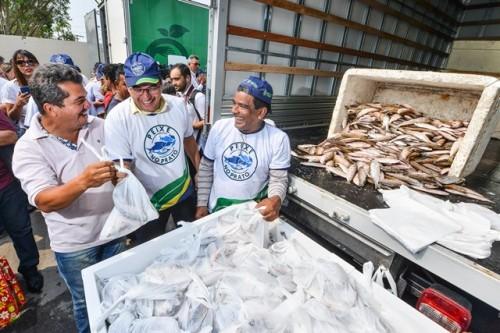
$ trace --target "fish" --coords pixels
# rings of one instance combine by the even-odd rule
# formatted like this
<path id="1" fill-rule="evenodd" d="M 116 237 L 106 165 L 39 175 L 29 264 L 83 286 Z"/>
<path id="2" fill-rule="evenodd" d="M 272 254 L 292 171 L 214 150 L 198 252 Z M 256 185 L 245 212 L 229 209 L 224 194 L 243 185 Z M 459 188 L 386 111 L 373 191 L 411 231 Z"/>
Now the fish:
<path id="1" fill-rule="evenodd" d="M 453 184 L 449 184 L 451 185 L 445 185 L 445 191 L 449 192 L 450 193 L 461 195 L 473 199 L 480 201 L 487 202 L 493 204 L 494 202 L 479 193 L 465 187 L 459 185 Z"/>
<path id="2" fill-rule="evenodd" d="M 327 164 L 325 163 L 333 159 L 335 155 L 335 151 L 331 151 L 324 153 L 320 158 L 320 163 L 323 164 Z"/>
<path id="3" fill-rule="evenodd" d="M 331 168 L 328 172 L 341 177 L 358 186 L 364 186 L 368 182 L 377 188 L 381 187 L 385 188 L 398 187 L 403 183 L 412 186 L 421 191 L 440 196 L 449 195 L 451 191 L 462 196 L 484 201 L 489 199 L 476 192 L 471 192 L 458 188 L 448 187 L 461 184 L 464 180 L 448 176 L 452 163 L 458 152 L 469 125 L 469 121 L 433 119 L 424 115 L 407 104 L 383 104 L 375 103 L 357 103 L 346 106 L 346 112 L 341 131 L 324 140 L 318 145 L 309 144 L 298 146 L 293 156 L 313 165 Z"/>
<path id="4" fill-rule="evenodd" d="M 157 153 L 161 152 L 166 148 L 168 148 L 174 145 L 176 141 L 175 137 L 167 134 L 168 135 L 161 136 L 158 141 L 156 141 L 152 147 L 146 149 L 150 152 L 154 152 Z"/>
<path id="5" fill-rule="evenodd" d="M 410 188 L 415 189 L 415 190 L 428 193 L 441 196 L 448 196 L 449 194 L 448 192 L 441 190 L 431 189 L 423 187 L 415 186 L 410 185 Z"/>
<path id="6" fill-rule="evenodd" d="M 370 176 L 374 183 L 376 189 L 377 187 L 378 189 L 380 179 L 381 177 L 380 163 L 376 160 L 375 159 L 371 161 L 370 166 Z"/>
<path id="7" fill-rule="evenodd" d="M 353 179 L 357 172 L 357 165 L 355 164 L 351 164 L 353 165 L 350 165 L 346 173 L 346 181 L 350 183 Z"/>
<path id="8" fill-rule="evenodd" d="M 240 155 L 235 155 L 228 157 L 224 157 L 225 162 L 229 164 L 232 167 L 237 170 L 241 170 L 246 168 L 252 165 L 253 161 L 252 157 L 247 155 L 239 154 Z M 314 162 L 310 157 L 309 162 Z"/>

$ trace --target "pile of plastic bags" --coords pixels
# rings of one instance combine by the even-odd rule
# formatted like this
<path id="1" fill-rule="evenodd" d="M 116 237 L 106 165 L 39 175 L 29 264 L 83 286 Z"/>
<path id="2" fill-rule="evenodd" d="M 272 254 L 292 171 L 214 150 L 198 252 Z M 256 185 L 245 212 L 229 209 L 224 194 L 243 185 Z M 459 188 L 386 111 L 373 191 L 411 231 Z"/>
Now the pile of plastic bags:
<path id="1" fill-rule="evenodd" d="M 480 205 L 468 203 L 452 203 L 412 190 L 405 186 L 401 186 L 398 190 L 380 190 L 386 203 L 391 208 L 370 210 L 370 216 L 373 222 L 399 241 L 411 252 L 415 253 L 435 242 L 457 252 L 476 258 L 484 259 L 490 256 L 492 243 L 500 239 L 500 215 Z"/>
<path id="2" fill-rule="evenodd" d="M 374 300 L 370 286 L 358 282 L 333 261 L 313 258 L 297 241 L 284 239 L 277 242 L 280 235 L 276 228 L 269 232 L 269 223 L 264 222 L 255 210 L 236 210 L 236 214 L 223 216 L 212 222 L 198 225 L 185 224 L 188 235 L 163 250 L 156 260 L 141 273 L 117 276 L 105 281 L 101 293 L 103 315 L 97 325 L 108 324 L 108 332 L 228 332 L 277 332 L 389 332 L 394 331 L 383 318 L 381 306 Z"/>

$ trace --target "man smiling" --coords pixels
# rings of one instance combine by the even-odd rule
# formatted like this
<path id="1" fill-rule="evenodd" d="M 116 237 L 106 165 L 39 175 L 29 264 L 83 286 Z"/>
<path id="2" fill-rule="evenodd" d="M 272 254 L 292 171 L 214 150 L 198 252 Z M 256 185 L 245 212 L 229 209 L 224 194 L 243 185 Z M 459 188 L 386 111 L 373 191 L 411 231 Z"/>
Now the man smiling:
<path id="1" fill-rule="evenodd" d="M 113 159 L 124 159 L 145 188 L 153 204 L 160 213 L 160 218 L 143 226 L 135 232 L 137 242 L 142 243 L 164 233 L 168 218 L 172 215 L 175 222 L 182 220 L 193 221 L 195 208 L 194 187 L 190 176 L 185 151 L 197 169 L 199 162 L 199 156 L 196 142 L 192 135 L 193 130 L 182 98 L 169 95 L 162 95 L 159 67 L 153 58 L 146 54 L 138 52 L 129 56 L 124 64 L 125 78 L 130 94 L 130 98 L 117 105 L 106 119 L 105 128 L 106 145 Z"/>
<path id="2" fill-rule="evenodd" d="M 99 240 L 99 235 L 113 206 L 112 194 L 113 188 L 111 181 L 116 181 L 116 171 L 111 161 L 99 161 L 87 144 L 100 151 L 104 142 L 104 121 L 88 115 L 89 103 L 86 99 L 86 92 L 82 84 L 82 77 L 77 71 L 68 65 L 56 64 L 41 65 L 34 74 L 30 84 L 31 92 L 40 113 L 33 119 L 32 124 L 26 133 L 16 144 L 13 159 L 13 170 L 27 195 L 30 203 L 41 210 L 47 225 L 51 248 L 54 252 L 59 273 L 63 278 L 72 296 L 74 315 L 78 332 L 90 332 L 81 273 L 82 269 L 110 257 L 124 249 L 125 245 L 123 239 L 108 241 Z"/>
<path id="3" fill-rule="evenodd" d="M 278 217 L 281 205 L 286 194 L 288 169 L 290 165 L 290 145 L 288 136 L 282 131 L 264 121 L 265 117 L 271 112 L 272 88 L 267 81 L 251 76 L 240 83 L 234 96 L 232 109 L 233 119 L 223 119 L 216 122 L 209 134 L 199 169 L 198 192 L 196 218 L 200 218 L 208 214 L 233 204 L 251 200 L 256 200 L 260 201 L 257 206 L 265 220 L 272 221 Z"/>

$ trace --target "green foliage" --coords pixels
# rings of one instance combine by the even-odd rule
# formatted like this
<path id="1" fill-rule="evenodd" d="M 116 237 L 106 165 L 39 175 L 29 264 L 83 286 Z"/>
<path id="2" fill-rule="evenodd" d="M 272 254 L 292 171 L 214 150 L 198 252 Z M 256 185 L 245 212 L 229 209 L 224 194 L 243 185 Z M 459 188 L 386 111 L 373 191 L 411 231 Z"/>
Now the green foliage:
<path id="1" fill-rule="evenodd" d="M 17 35 L 34 37 L 49 38 L 64 40 L 75 40 L 75 36 L 71 33 L 69 13 L 70 0 L 0 0 L 0 34 L 11 35 Z"/>

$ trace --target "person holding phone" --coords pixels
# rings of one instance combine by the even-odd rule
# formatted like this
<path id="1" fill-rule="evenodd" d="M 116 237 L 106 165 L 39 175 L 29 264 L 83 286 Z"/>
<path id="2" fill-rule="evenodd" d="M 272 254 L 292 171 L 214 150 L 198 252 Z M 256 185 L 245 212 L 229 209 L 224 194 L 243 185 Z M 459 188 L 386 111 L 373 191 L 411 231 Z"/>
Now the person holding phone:
<path id="1" fill-rule="evenodd" d="M 2 95 L 0 99 L 0 103 L 4 105 L 7 116 L 13 121 L 16 126 L 16 130 L 19 137 L 23 135 L 25 131 L 24 120 L 26 113 L 26 106 L 31 96 L 28 85 L 28 82 L 39 63 L 36 57 L 29 51 L 20 49 L 14 52 L 11 62 L 15 75 L 15 79 L 6 83 L 2 89 Z"/>

